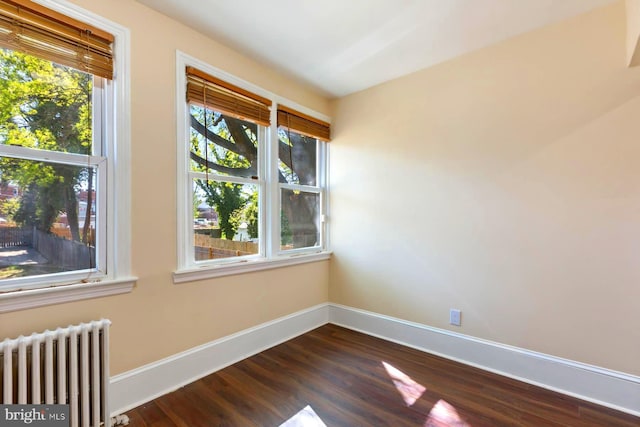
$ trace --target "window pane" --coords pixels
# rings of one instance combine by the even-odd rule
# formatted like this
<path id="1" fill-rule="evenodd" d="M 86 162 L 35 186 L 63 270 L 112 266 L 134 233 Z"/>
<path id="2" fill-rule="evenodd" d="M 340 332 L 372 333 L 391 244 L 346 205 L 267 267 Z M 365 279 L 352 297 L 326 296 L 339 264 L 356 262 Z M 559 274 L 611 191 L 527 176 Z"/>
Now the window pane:
<path id="1" fill-rule="evenodd" d="M 258 217 L 258 186 L 249 184 L 237 184 L 226 182 L 195 179 L 193 186 L 193 220 L 195 261 L 225 258 L 255 254 L 259 252 Z"/>
<path id="2" fill-rule="evenodd" d="M 320 200 L 320 194 L 286 189 L 281 189 L 281 249 L 284 250 L 317 246 L 320 244 L 319 238 L 320 222 L 319 224 Z"/>
<path id="3" fill-rule="evenodd" d="M 96 268 L 95 251 L 96 200 L 95 183 L 97 171 L 91 168 L 0 157 L 0 279 Z"/>
<path id="4" fill-rule="evenodd" d="M 244 177 L 258 177 L 258 153 L 257 124 L 230 117 L 199 106 L 190 105 L 190 148 L 191 170 L 229 176 Z"/>
<path id="5" fill-rule="evenodd" d="M 317 165 L 316 161 L 317 153 L 317 140 L 313 138 L 304 136 L 295 132 L 289 131 L 285 128 L 279 126 L 278 130 L 279 140 L 279 182 L 284 183 L 315 186 L 317 178 Z"/>
<path id="6" fill-rule="evenodd" d="M 0 127 L 0 144 L 14 145 L 53 151 L 92 155 L 92 104 L 93 76 L 80 71 L 29 55 L 0 48 Z"/>

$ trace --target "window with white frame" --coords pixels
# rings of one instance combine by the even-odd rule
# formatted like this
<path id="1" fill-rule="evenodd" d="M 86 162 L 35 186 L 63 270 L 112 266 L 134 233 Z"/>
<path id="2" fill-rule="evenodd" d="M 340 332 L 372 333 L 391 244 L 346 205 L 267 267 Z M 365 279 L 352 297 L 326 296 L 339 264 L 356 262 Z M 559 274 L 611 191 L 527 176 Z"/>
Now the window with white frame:
<path id="1" fill-rule="evenodd" d="M 326 177 L 329 124 L 325 120 L 283 105 L 286 101 L 272 94 L 226 75 L 183 55 L 178 54 L 178 81 L 184 82 L 179 93 L 179 119 L 183 124 L 178 130 L 179 210 L 179 267 L 174 277 L 176 282 L 285 264 L 295 255 L 299 262 L 325 257 L 327 252 L 326 232 L 327 190 Z"/>
<path id="2" fill-rule="evenodd" d="M 323 247 L 324 201 L 326 195 L 324 183 L 324 141 L 329 140 L 329 127 L 321 121 L 280 105 L 277 110 L 278 158 L 278 177 L 280 224 L 279 242 L 280 250 L 292 253 Z"/>
<path id="3" fill-rule="evenodd" d="M 118 280 L 132 282 L 128 275 L 128 217 L 125 207 L 128 170 L 126 166 L 128 143 L 126 109 L 123 100 L 125 81 L 120 81 L 120 89 L 116 90 L 114 52 L 123 52 L 123 47 L 114 50 L 115 37 L 111 32 L 83 22 L 85 12 L 73 5 L 53 4 L 75 16 L 64 15 L 35 3 L 31 6 L 2 0 L 0 4 L 0 156 L 0 246 L 0 289 L 5 290 L 47 287 L 58 284 L 83 284 Z M 124 44 L 124 33 L 118 29 L 119 41 Z M 117 70 L 125 70 L 124 57 Z M 115 122 L 120 122 L 120 130 L 115 129 Z M 116 222 L 116 211 L 122 214 Z"/>

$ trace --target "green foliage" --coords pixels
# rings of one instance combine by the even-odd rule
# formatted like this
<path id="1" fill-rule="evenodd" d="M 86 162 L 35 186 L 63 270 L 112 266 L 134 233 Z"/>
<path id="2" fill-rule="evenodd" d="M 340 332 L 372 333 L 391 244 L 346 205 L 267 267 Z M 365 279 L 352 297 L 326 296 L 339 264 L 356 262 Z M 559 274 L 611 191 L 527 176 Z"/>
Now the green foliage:
<path id="1" fill-rule="evenodd" d="M 232 239 L 242 221 L 247 223 L 249 236 L 253 238 L 258 237 L 258 186 L 245 185 L 243 191 L 239 190 L 240 185 L 227 182 L 227 176 L 249 178 L 258 175 L 258 156 L 257 125 L 221 114 L 192 104 L 190 110 L 191 131 L 190 135 L 191 153 L 191 170 L 208 175 L 206 179 L 198 181 L 198 186 L 206 195 L 207 202 L 216 209 L 223 234 L 227 239 Z M 293 132 L 288 132 L 280 128 L 278 132 L 278 182 L 283 183 L 310 185 L 317 185 L 317 143 L 315 139 Z M 312 202 L 304 198 L 294 206 L 292 200 L 284 197 L 281 208 L 282 212 L 281 216 L 282 244 L 300 247 L 307 245 L 305 236 L 314 235 L 318 232 L 314 219 L 316 212 Z M 295 237 L 288 222 L 290 218 L 295 222 L 303 239 Z M 287 217 L 285 212 L 296 217 Z M 305 230 L 297 224 L 304 224 Z M 234 186 L 239 187 L 232 192 Z"/>
<path id="2" fill-rule="evenodd" d="M 193 219 L 195 219 L 199 217 L 198 206 L 199 206 L 201 201 L 200 200 L 197 195 L 198 194 L 193 193 L 192 198 L 192 209 Z"/>
<path id="3" fill-rule="evenodd" d="M 13 219 L 20 206 L 20 199 L 16 198 L 7 199 L 0 202 L 0 214 L 6 217 Z"/>
<path id="4" fill-rule="evenodd" d="M 204 192 L 207 203 L 215 207 L 222 235 L 225 239 L 232 240 L 240 224 L 245 221 L 252 228 L 249 232 L 251 237 L 253 232 L 257 238 L 257 190 L 248 193 L 243 185 L 224 181 L 220 174 L 244 176 L 253 169 L 257 170 L 257 127 L 251 123 L 225 116 L 219 113 L 199 107 L 192 106 L 191 113 L 203 127 L 206 122 L 206 131 L 192 131 L 191 140 L 191 152 L 199 159 L 199 163 L 194 162 L 192 166 L 195 170 L 211 174 L 214 179 L 196 181 L 199 188 Z M 250 208 L 250 215 L 245 214 L 245 207 Z"/>
<path id="5" fill-rule="evenodd" d="M 230 221 L 234 228 L 234 234 L 243 222 L 247 225 L 247 232 L 250 238 L 258 238 L 258 191 L 253 191 L 248 197 L 245 205 L 237 209 L 231 214 Z"/>
<path id="6" fill-rule="evenodd" d="M 21 199 L 20 205 L 15 214 L 14 219 L 18 224 L 30 226 L 34 226 L 41 230 L 45 229 L 48 230 L 58 215 L 60 207 L 60 195 L 56 193 L 61 190 L 59 186 L 50 186 L 39 188 L 36 184 L 32 184 L 25 189 Z"/>
<path id="7" fill-rule="evenodd" d="M 248 226 L 248 233 L 251 238 L 258 238 L 259 211 L 258 204 L 258 192 L 256 191 L 251 194 L 248 205 L 245 210 L 245 220 Z"/>
<path id="8" fill-rule="evenodd" d="M 92 154 L 91 99 L 93 77 L 88 74 L 22 53 L 0 49 L 0 143 L 44 150 L 82 154 Z M 77 215 L 78 203 L 76 194 L 82 180 L 87 180 L 88 169 L 57 164 L 7 158 L 0 158 L 0 179 L 5 183 L 14 182 L 24 191 L 19 208 L 15 210 L 14 219 L 21 224 L 34 225 L 46 233 L 61 212 L 66 212 L 74 240 L 80 240 Z"/>
<path id="9" fill-rule="evenodd" d="M 284 212 L 285 211 L 281 211 L 281 246 L 289 245 L 293 243 L 293 234 L 290 228 L 288 219 Z"/>
<path id="10" fill-rule="evenodd" d="M 237 230 L 239 223 L 232 218 L 233 213 L 246 205 L 246 198 L 243 194 L 241 184 L 235 184 L 226 182 L 222 182 L 198 180 L 196 184 L 205 192 L 207 203 L 215 207 L 218 214 L 219 225 L 223 236 L 228 240 L 232 240 Z"/>

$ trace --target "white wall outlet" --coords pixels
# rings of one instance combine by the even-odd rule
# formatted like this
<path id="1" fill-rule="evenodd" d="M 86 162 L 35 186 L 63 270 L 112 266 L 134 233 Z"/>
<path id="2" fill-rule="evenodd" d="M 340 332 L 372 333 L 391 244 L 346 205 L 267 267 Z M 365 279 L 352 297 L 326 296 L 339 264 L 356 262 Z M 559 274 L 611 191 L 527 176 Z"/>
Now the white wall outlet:
<path id="1" fill-rule="evenodd" d="M 449 321 L 451 325 L 460 326 L 461 326 L 461 311 L 458 309 L 450 309 L 450 319 Z"/>

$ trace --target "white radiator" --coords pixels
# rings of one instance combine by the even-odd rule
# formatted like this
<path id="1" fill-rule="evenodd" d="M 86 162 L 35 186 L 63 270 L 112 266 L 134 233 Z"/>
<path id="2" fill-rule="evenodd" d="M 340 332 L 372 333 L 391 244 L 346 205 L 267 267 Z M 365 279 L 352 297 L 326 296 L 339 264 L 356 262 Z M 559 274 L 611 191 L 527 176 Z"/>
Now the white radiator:
<path id="1" fill-rule="evenodd" d="M 104 319 L 81 324 L 12 339 L 7 338 L 0 343 L 0 373 L 2 373 L 1 392 L 3 404 L 69 404 L 70 423 L 71 427 L 111 427 L 112 423 L 110 417 L 108 402 L 109 368 L 109 320 Z"/>

